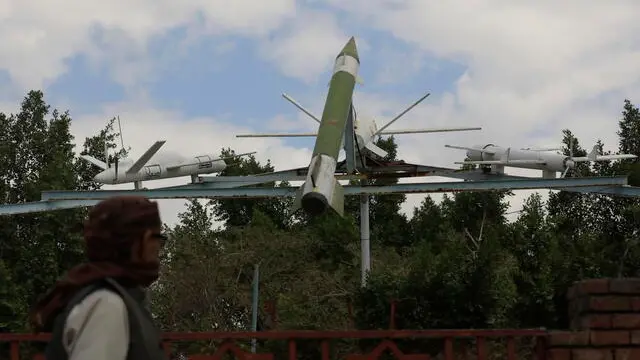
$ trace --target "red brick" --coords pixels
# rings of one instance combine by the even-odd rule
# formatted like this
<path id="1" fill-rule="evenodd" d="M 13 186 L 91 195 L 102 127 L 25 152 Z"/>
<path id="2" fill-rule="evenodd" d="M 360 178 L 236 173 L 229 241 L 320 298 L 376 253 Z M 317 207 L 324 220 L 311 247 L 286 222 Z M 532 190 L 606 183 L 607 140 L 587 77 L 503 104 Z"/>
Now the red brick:
<path id="1" fill-rule="evenodd" d="M 587 314 L 576 317 L 572 323 L 572 329 L 576 330 L 599 329 L 610 329 L 612 325 L 612 315 L 606 314 Z"/>
<path id="2" fill-rule="evenodd" d="M 630 299 L 631 305 L 631 310 L 634 312 L 640 312 L 640 297 L 633 297 Z"/>
<path id="3" fill-rule="evenodd" d="M 548 353 L 547 359 L 550 360 L 571 360 L 571 349 L 565 349 L 550 349 Z"/>
<path id="4" fill-rule="evenodd" d="M 595 296 L 587 298 L 586 309 L 582 310 L 593 311 L 631 311 L 631 303 L 629 297 L 617 296 Z"/>
<path id="5" fill-rule="evenodd" d="M 584 295 L 593 294 L 604 294 L 609 293 L 609 279 L 588 279 L 573 284 L 567 293 L 567 298 L 571 300 Z"/>
<path id="6" fill-rule="evenodd" d="M 640 359 L 640 348 L 631 348 L 627 349 L 615 349 L 614 352 L 615 356 L 615 360 L 633 360 Z"/>
<path id="7" fill-rule="evenodd" d="M 607 295 L 603 296 L 591 295 L 587 296 L 578 298 L 569 302 L 568 314 L 571 319 L 574 319 L 580 315 L 585 313 L 612 312 L 632 312 L 632 298 L 627 296 L 613 296 Z"/>
<path id="8" fill-rule="evenodd" d="M 549 346 L 585 346 L 589 344 L 589 332 L 585 331 L 579 331 L 575 332 L 569 331 L 555 331 L 550 333 L 549 340 Z"/>
<path id="9" fill-rule="evenodd" d="M 572 352 L 572 360 L 613 360 L 613 351 L 610 349 L 573 349 Z"/>
<path id="10" fill-rule="evenodd" d="M 624 278 L 620 279 L 611 279 L 610 284 L 610 293 L 629 294 L 640 294 L 640 278 Z"/>
<path id="11" fill-rule="evenodd" d="M 630 342 L 630 331 L 614 330 L 595 330 L 590 332 L 590 341 L 592 345 L 601 346 L 624 345 L 628 345 Z"/>
<path id="12" fill-rule="evenodd" d="M 631 344 L 638 345 L 640 345 L 640 331 L 631 331 L 630 334 L 630 340 Z"/>
<path id="13" fill-rule="evenodd" d="M 640 329 L 640 314 L 613 314 L 612 317 L 612 328 L 617 329 Z"/>

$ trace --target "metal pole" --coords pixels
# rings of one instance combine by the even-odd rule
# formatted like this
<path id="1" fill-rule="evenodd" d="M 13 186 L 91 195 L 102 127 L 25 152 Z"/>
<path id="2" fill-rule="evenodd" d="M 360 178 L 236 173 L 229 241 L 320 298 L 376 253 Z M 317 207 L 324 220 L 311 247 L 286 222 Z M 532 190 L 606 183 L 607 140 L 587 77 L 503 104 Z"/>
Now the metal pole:
<path id="1" fill-rule="evenodd" d="M 259 283 L 259 264 L 256 264 L 254 268 L 253 284 L 252 305 L 252 331 L 255 332 L 257 331 L 258 303 Z M 256 353 L 256 348 L 257 342 L 256 338 L 252 339 L 251 349 L 252 353 Z"/>
<path id="2" fill-rule="evenodd" d="M 368 273 L 369 273 L 371 268 L 370 255 L 370 228 L 369 224 L 370 210 L 370 199 L 368 194 L 362 194 L 360 197 L 360 223 L 361 245 L 361 282 L 362 286 L 366 286 Z M 367 180 L 362 180 L 361 182 L 362 186 L 367 186 Z"/>

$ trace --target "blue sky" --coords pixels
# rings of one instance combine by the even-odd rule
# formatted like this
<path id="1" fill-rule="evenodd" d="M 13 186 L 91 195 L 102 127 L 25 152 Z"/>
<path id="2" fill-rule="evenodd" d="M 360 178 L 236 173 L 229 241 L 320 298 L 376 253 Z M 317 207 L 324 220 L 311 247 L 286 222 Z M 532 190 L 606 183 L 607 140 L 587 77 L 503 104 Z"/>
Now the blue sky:
<path id="1" fill-rule="evenodd" d="M 148 56 L 168 59 L 161 62 L 159 74 L 142 86 L 158 109 L 178 110 L 188 117 L 228 114 L 234 122 L 245 123 L 259 131 L 267 128 L 258 120 L 282 113 L 293 113 L 297 110 L 281 99 L 280 93 L 310 95 L 324 98 L 327 88 L 330 62 L 316 81 L 308 83 L 282 73 L 269 62 L 257 56 L 255 41 L 239 38 L 220 39 L 206 38 L 191 45 L 186 56 L 176 60 L 166 55 L 166 48 L 170 48 L 184 37 L 184 29 L 179 29 L 152 42 Z M 446 91 L 452 91 L 454 83 L 466 69 L 463 65 L 451 61 L 435 59 L 423 54 L 413 55 L 411 47 L 396 40 L 384 32 L 361 29 L 357 36 L 366 39 L 369 47 L 397 55 L 397 62 L 403 61 L 401 54 L 414 58 L 409 60 L 421 63 L 425 71 L 404 74 L 396 68 L 403 63 L 396 63 L 395 67 L 385 67 L 386 57 L 380 57 L 371 51 L 367 52 L 371 57 L 362 59 L 361 76 L 365 81 L 365 89 L 376 94 L 389 95 L 409 103 L 426 91 L 431 91 L 433 98 Z M 74 113 L 91 113 L 99 111 L 104 103 L 126 101 L 127 95 L 125 87 L 112 79 L 106 67 L 95 68 L 89 64 L 86 55 L 76 55 L 67 60 L 68 71 L 44 89 L 53 104 L 62 99 L 71 99 Z M 385 71 L 398 71 L 398 79 L 392 79 Z M 221 51 L 220 46 L 230 47 Z"/>
<path id="2" fill-rule="evenodd" d="M 615 150 L 617 123 L 624 98 L 640 97 L 640 26 L 633 14 L 640 12 L 640 2 L 629 0 L 608 3 L 568 0 L 564 2 L 506 3 L 498 1 L 353 0 L 347 3 L 334 0 L 273 0 L 267 3 L 250 0 L 161 2 L 155 0 L 96 2 L 84 0 L 67 0 L 65 12 L 55 3 L 10 0 L 12 6 L 0 26 L 0 108 L 12 112 L 28 89 L 44 89 L 48 101 L 55 107 L 71 110 L 77 142 L 101 129 L 108 119 L 118 114 L 123 121 L 125 140 L 136 155 L 160 137 L 167 140 L 164 150 L 185 155 L 217 151 L 227 145 L 239 151 L 257 151 L 259 160 L 271 159 L 277 168 L 307 166 L 314 139 L 236 139 L 233 134 L 266 131 L 313 131 L 315 124 L 279 96 L 284 91 L 317 114 L 321 113 L 334 57 L 351 35 L 356 36 L 361 59 L 360 73 L 365 85 L 357 87 L 355 103 L 360 116 L 374 116 L 378 126 L 429 90 L 433 94 L 392 128 L 414 128 L 456 126 L 483 126 L 482 132 L 398 136 L 400 157 L 406 161 L 450 167 L 465 154 L 443 148 L 445 144 L 470 145 L 478 143 L 495 143 L 507 146 L 558 146 L 563 128 L 571 128 L 585 145 L 602 138 L 608 150 Z M 412 196 L 405 209 L 409 211 L 423 197 Z M 167 208 L 172 217 L 182 206 L 180 202 Z M 512 200 L 517 209 L 527 191 Z M 540 174 L 513 170 L 512 174 L 536 176 Z"/>

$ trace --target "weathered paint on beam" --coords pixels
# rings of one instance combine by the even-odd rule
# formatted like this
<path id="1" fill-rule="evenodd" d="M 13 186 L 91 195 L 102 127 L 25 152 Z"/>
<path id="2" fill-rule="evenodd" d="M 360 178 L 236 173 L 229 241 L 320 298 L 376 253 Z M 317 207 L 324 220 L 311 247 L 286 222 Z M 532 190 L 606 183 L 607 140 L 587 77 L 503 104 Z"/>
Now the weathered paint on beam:
<path id="1" fill-rule="evenodd" d="M 4 204 L 0 205 L 0 215 L 11 215 L 33 213 L 43 212 L 57 210 L 71 209 L 96 205 L 101 200 L 57 200 L 55 201 L 43 201 L 12 204 Z"/>
<path id="2" fill-rule="evenodd" d="M 387 185 L 355 186 L 344 186 L 345 195 L 396 193 L 424 193 L 470 191 L 481 191 L 503 189 L 523 190 L 528 189 L 558 189 L 570 187 L 592 186 L 619 186 L 627 184 L 627 177 L 593 177 L 589 178 L 537 179 L 448 182 L 432 183 L 414 183 Z M 137 195 L 157 199 L 186 198 L 250 198 L 281 197 L 294 196 L 298 187 L 279 187 L 235 188 L 217 189 L 197 188 L 192 185 L 188 188 L 174 187 L 170 189 L 124 190 L 76 191 L 47 191 L 42 193 L 42 200 L 64 200 L 103 199 L 120 195 Z"/>
<path id="3" fill-rule="evenodd" d="M 626 185 L 622 186 L 609 187 L 601 186 L 594 186 L 580 187 L 570 188 L 552 189 L 555 190 L 559 190 L 571 192 L 586 193 L 618 196 L 627 197 L 640 197 L 640 187 L 636 187 Z"/>

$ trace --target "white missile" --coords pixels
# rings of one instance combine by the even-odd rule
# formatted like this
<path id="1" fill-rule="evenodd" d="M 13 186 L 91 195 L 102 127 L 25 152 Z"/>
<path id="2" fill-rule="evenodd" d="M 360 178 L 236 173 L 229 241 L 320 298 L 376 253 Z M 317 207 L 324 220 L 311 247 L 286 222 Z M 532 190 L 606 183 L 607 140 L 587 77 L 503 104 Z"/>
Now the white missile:
<path id="1" fill-rule="evenodd" d="M 503 172 L 504 166 L 537 170 L 543 170 L 543 178 L 555 178 L 557 172 L 561 172 L 561 178 L 565 176 L 569 170 L 575 168 L 576 164 L 580 162 L 605 161 L 624 159 L 632 159 L 638 156 L 630 154 L 604 155 L 599 155 L 597 146 L 594 146 L 587 156 L 581 157 L 567 156 L 563 154 L 548 152 L 555 149 L 542 149 L 538 150 L 505 148 L 491 144 L 484 145 L 475 145 L 472 147 L 445 145 L 445 147 L 462 150 L 466 150 L 466 155 L 469 160 L 455 163 L 460 164 L 491 165 L 496 172 Z"/>
<path id="2" fill-rule="evenodd" d="M 198 175 L 216 173 L 222 172 L 227 166 L 224 160 L 228 158 L 212 154 L 199 155 L 189 158 L 176 161 L 167 161 L 165 162 L 151 159 L 164 144 L 165 140 L 161 141 L 156 141 L 146 152 L 135 161 L 125 160 L 117 161 L 113 165 L 99 160 L 89 155 L 81 155 L 82 158 L 103 170 L 94 177 L 94 181 L 104 184 L 113 184 L 134 183 L 135 189 L 140 189 L 142 181 L 146 181 L 187 176 L 191 176 L 192 182 L 196 182 Z M 239 154 L 228 157 L 229 158 L 248 155 L 255 153 L 254 151 L 249 153 Z M 105 159 L 108 159 L 108 155 L 105 151 Z"/>

